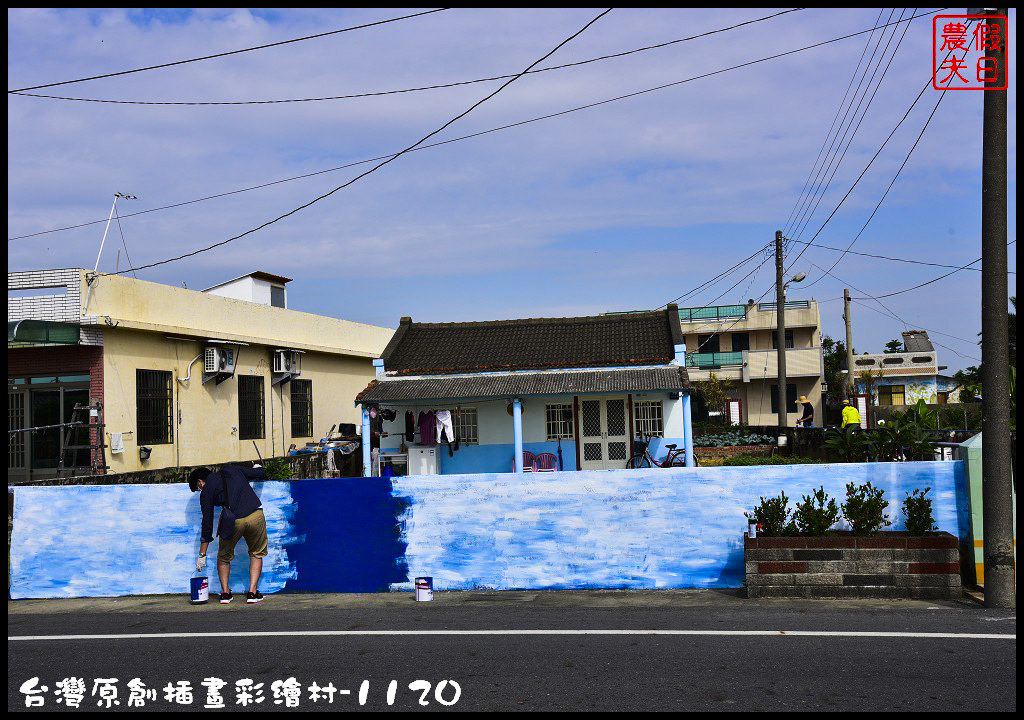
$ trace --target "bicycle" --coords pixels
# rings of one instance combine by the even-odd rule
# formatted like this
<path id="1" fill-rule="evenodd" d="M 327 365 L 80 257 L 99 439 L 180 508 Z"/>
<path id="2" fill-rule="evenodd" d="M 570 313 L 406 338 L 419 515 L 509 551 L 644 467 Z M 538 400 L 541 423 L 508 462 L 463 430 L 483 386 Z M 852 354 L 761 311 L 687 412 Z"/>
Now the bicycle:
<path id="1" fill-rule="evenodd" d="M 663 468 L 674 467 L 685 467 L 685 448 L 674 444 L 668 444 L 664 446 L 667 451 L 666 455 L 660 462 L 651 455 L 649 448 L 651 437 L 644 438 L 642 434 L 638 439 L 633 440 L 633 454 L 626 463 L 626 469 L 650 468 L 655 467 Z M 694 463 L 697 467 L 699 463 L 696 453 L 694 453 Z"/>

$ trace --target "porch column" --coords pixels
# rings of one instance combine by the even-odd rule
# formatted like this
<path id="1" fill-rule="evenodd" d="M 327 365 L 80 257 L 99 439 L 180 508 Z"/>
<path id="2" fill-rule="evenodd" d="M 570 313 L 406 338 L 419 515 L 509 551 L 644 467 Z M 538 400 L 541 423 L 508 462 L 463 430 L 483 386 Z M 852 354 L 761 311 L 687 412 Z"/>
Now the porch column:
<path id="1" fill-rule="evenodd" d="M 369 409 L 364 405 L 361 410 L 362 414 L 361 436 L 362 446 L 363 468 L 363 476 L 368 477 L 372 475 L 371 462 L 371 458 L 372 436 Z"/>
<path id="2" fill-rule="evenodd" d="M 521 399 L 515 398 L 512 402 L 513 409 L 514 441 L 514 449 L 515 455 L 514 462 L 515 472 L 519 474 L 524 473 L 523 456 L 522 410 Z"/>
<path id="3" fill-rule="evenodd" d="M 691 398 L 688 390 L 682 397 L 683 409 L 683 421 L 685 456 L 685 463 L 686 467 L 695 467 L 693 447 L 692 419 L 691 408 Z M 681 345 L 675 346 L 676 361 L 686 368 L 686 346 L 685 342 Z"/>
<path id="4" fill-rule="evenodd" d="M 689 393 L 682 396 L 683 406 L 683 421 L 685 454 L 685 463 L 686 467 L 695 467 L 693 447 L 692 417 L 691 414 L 691 399 Z"/>

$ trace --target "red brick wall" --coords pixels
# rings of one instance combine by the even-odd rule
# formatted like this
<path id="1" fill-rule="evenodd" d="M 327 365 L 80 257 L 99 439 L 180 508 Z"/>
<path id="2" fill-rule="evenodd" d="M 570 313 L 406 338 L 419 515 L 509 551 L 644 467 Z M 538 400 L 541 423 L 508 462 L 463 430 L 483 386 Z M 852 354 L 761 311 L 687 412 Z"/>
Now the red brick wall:
<path id="1" fill-rule="evenodd" d="M 88 373 L 90 377 L 90 401 L 97 400 L 104 402 L 103 346 L 93 346 L 77 345 L 75 346 L 58 346 L 8 349 L 8 376 L 38 375 L 51 373 L 55 375 L 82 374 Z M 97 443 L 96 430 L 90 432 L 90 443 Z"/>

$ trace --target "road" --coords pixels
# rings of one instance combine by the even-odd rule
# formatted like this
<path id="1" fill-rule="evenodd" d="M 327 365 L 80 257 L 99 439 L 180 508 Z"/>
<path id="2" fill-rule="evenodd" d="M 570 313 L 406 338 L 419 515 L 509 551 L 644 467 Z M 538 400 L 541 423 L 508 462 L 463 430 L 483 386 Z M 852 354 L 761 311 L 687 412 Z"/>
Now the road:
<path id="1" fill-rule="evenodd" d="M 110 705 L 110 709 L 207 710 L 206 677 L 227 682 L 219 691 L 227 710 L 425 710 L 711 711 L 838 710 L 1016 710 L 1015 613 L 989 611 L 971 602 L 743 600 L 731 591 L 583 591 L 540 593 L 437 593 L 432 603 L 416 603 L 410 594 L 323 596 L 272 595 L 261 605 L 189 606 L 183 599 L 166 597 L 95 600 L 9 602 L 8 710 L 27 709 L 22 684 L 36 676 L 38 710 L 67 710 L 56 683 L 72 676 L 86 681 L 80 710 Z M 236 681 L 262 682 L 262 702 L 239 706 Z M 186 680 L 191 685 L 192 704 L 177 704 L 166 688 Z M 129 682 L 140 678 L 144 707 L 129 706 Z M 117 700 L 96 679 L 116 680 Z M 334 690 L 311 700 L 310 686 Z"/>

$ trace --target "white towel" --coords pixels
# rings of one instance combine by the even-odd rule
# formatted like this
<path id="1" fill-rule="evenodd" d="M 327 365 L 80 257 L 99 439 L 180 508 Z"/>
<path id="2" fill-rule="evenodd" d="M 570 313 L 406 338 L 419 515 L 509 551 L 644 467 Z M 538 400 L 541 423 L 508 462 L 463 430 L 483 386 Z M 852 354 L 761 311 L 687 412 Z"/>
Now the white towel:
<path id="1" fill-rule="evenodd" d="M 119 432 L 115 433 L 111 433 L 110 436 L 111 440 L 110 445 L 110 450 L 112 454 L 119 454 L 124 451 L 123 432 Z"/>

